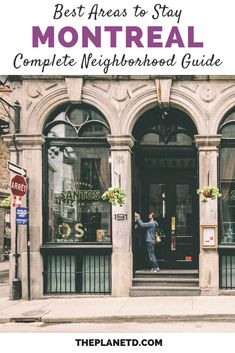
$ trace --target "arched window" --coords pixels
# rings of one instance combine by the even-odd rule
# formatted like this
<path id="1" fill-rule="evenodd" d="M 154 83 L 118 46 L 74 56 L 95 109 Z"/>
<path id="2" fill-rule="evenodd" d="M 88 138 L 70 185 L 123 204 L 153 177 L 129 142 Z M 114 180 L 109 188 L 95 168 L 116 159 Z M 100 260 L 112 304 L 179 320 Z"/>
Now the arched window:
<path id="1" fill-rule="evenodd" d="M 155 108 L 151 110 L 146 112 L 137 123 L 134 128 L 133 133 L 134 137 L 138 140 L 140 145 L 177 145 L 192 146 L 192 145 L 196 131 L 195 127 L 193 123 L 184 112 L 180 111 L 176 109 L 165 109 Z"/>
<path id="2" fill-rule="evenodd" d="M 235 243 L 235 109 L 226 116 L 219 128 L 218 133 L 222 135 L 221 143 L 220 148 L 220 161 L 219 165 L 220 175 L 220 188 L 222 195 L 220 202 L 220 227 L 221 243 Z"/>
<path id="3" fill-rule="evenodd" d="M 102 114 L 93 108 L 87 105 L 71 104 L 62 107 L 50 116 L 44 128 L 43 132 L 46 138 L 45 151 L 45 205 L 47 205 L 47 209 L 45 209 L 45 232 L 44 242 L 62 243 L 95 242 L 111 242 L 110 227 L 110 205 L 102 200 L 101 196 L 106 189 L 110 186 L 110 175 L 108 158 L 109 156 L 109 148 L 106 137 L 110 132 L 109 127 L 106 120 Z"/>

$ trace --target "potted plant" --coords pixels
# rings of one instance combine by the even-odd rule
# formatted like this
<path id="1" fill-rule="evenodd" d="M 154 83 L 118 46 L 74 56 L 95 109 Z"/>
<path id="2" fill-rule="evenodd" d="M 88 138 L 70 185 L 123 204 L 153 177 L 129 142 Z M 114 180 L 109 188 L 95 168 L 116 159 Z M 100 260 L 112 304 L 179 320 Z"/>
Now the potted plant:
<path id="1" fill-rule="evenodd" d="M 105 191 L 101 197 L 104 200 L 109 201 L 112 205 L 116 206 L 118 204 L 121 206 L 123 206 L 125 202 L 125 198 L 126 194 L 125 194 L 124 190 L 118 187 L 111 187 L 106 191 Z"/>
<path id="2" fill-rule="evenodd" d="M 7 209 L 10 208 L 11 203 L 10 202 L 10 196 L 9 196 L 5 198 L 0 202 L 0 207 Z"/>
<path id="3" fill-rule="evenodd" d="M 197 194 L 202 195 L 204 197 L 201 202 L 205 203 L 208 202 L 207 198 L 213 199 L 213 200 L 222 196 L 222 194 L 220 192 L 218 187 L 211 185 L 207 185 L 209 186 L 204 186 L 197 189 Z"/>

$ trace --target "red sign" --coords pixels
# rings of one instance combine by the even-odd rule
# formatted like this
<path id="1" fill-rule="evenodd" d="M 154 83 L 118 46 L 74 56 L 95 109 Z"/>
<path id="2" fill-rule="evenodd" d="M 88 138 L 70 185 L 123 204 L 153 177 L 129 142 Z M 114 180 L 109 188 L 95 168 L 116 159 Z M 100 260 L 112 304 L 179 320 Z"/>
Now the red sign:
<path id="1" fill-rule="evenodd" d="M 17 196 L 21 196 L 21 197 L 25 195 L 27 188 L 27 184 L 25 178 L 19 175 L 17 175 L 13 177 L 11 181 L 11 190 L 12 194 Z"/>
<path id="2" fill-rule="evenodd" d="M 192 261 L 192 256 L 185 256 L 185 261 Z"/>

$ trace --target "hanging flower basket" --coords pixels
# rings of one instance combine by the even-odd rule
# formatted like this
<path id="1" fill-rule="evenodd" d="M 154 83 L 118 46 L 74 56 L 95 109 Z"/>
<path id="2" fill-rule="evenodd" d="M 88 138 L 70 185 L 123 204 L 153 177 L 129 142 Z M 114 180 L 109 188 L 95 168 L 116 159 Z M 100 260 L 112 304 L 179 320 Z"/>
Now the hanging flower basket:
<path id="1" fill-rule="evenodd" d="M 217 187 L 212 185 L 208 185 L 210 186 L 205 186 L 198 189 L 197 190 L 197 194 L 202 195 L 204 197 L 201 202 L 205 203 L 209 201 L 206 199 L 213 199 L 213 200 L 218 198 L 222 196 L 222 195 Z"/>
<path id="2" fill-rule="evenodd" d="M 5 198 L 0 202 L 0 207 L 7 209 L 9 209 L 11 204 L 10 201 L 10 196 L 9 196 Z"/>
<path id="3" fill-rule="evenodd" d="M 111 187 L 106 191 L 105 191 L 103 195 L 100 197 L 104 200 L 109 202 L 114 206 L 116 206 L 118 203 L 121 207 L 122 206 L 125 204 L 125 198 L 126 194 L 125 194 L 124 190 L 118 187 Z"/>

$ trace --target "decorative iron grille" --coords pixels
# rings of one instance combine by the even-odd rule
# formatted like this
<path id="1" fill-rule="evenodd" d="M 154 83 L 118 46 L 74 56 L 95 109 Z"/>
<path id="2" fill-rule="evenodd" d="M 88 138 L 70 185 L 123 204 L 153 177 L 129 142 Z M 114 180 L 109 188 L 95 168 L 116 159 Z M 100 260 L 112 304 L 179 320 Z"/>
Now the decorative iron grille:
<path id="1" fill-rule="evenodd" d="M 44 294 L 111 294 L 111 255 L 75 255 L 49 254 L 44 257 L 44 270 L 43 274 L 44 280 Z"/>
<path id="2" fill-rule="evenodd" d="M 235 289 L 235 256 L 231 255 L 221 255 L 220 258 L 220 288 L 228 290 Z"/>

